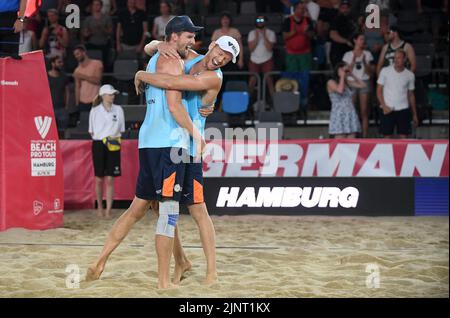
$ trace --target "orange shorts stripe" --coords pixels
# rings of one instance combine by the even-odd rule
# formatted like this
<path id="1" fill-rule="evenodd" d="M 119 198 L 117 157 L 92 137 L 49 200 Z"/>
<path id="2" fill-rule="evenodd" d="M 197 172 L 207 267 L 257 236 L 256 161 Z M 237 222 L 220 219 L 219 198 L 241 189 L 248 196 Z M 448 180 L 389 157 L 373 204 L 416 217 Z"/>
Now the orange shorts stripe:
<path id="1" fill-rule="evenodd" d="M 194 179 L 193 182 L 193 199 L 194 203 L 200 203 L 204 202 L 203 189 L 203 187 L 201 183 Z"/>
<path id="2" fill-rule="evenodd" d="M 162 195 L 164 197 L 172 197 L 173 195 L 174 188 L 176 175 L 176 172 L 173 172 L 169 177 L 165 178 L 163 182 Z"/>

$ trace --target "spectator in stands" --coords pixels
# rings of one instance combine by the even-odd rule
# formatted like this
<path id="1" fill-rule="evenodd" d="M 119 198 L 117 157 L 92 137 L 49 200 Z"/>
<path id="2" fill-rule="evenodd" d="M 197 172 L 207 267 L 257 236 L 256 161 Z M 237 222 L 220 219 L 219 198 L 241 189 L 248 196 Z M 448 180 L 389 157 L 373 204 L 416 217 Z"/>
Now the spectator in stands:
<path id="1" fill-rule="evenodd" d="M 240 47 L 244 47 L 242 43 L 242 37 L 240 32 L 236 28 L 232 27 L 232 18 L 229 12 L 223 12 L 220 17 L 221 28 L 215 30 L 212 35 L 211 41 L 215 41 L 222 36 L 230 36 L 237 40 L 240 46 Z M 241 70 L 244 66 L 244 59 L 243 54 L 239 54 L 237 65 Z M 229 63 L 225 69 L 231 70 L 233 63 Z"/>
<path id="2" fill-rule="evenodd" d="M 327 83 L 327 89 L 332 105 L 330 116 L 329 130 L 329 134 L 334 136 L 336 138 L 355 138 L 357 133 L 361 131 L 360 122 L 353 103 L 353 92 L 352 88 L 363 88 L 366 84 L 357 77 L 352 74 L 350 68 L 345 62 L 341 61 L 335 67 L 334 75 Z M 348 78 L 353 78 L 353 80 L 349 82 Z"/>
<path id="3" fill-rule="evenodd" d="M 185 11 L 187 15 L 197 15 L 206 16 L 209 12 L 210 0 L 183 0 L 185 8 Z"/>
<path id="4" fill-rule="evenodd" d="M 312 0 L 304 0 L 303 2 L 305 3 L 307 12 L 307 17 L 310 18 L 315 24 L 318 20 L 318 18 L 320 14 L 320 6 Z"/>
<path id="5" fill-rule="evenodd" d="M 373 54 L 375 64 L 377 64 L 382 49 L 385 43 L 385 39 L 389 31 L 389 20 L 388 15 L 381 15 L 380 20 L 380 28 L 367 28 L 364 22 L 362 29 L 364 33 L 367 49 Z"/>
<path id="6" fill-rule="evenodd" d="M 110 219 L 113 202 L 114 190 L 114 177 L 121 176 L 121 164 L 120 155 L 121 133 L 125 132 L 125 122 L 124 113 L 122 107 L 114 104 L 114 97 L 119 92 L 110 85 L 103 85 L 98 92 L 93 103 L 93 107 L 89 115 L 89 132 L 93 138 L 92 149 L 93 161 L 95 176 L 95 184 L 97 204 L 97 216 Z M 103 188 L 106 181 L 106 212 L 103 211 Z"/>
<path id="7" fill-rule="evenodd" d="M 142 55 L 146 39 L 146 34 L 148 30 L 148 25 L 146 16 L 144 12 L 136 8 L 136 0 L 127 0 L 127 9 L 119 13 L 116 35 L 116 48 L 118 53 L 125 51 L 134 51 L 138 56 Z"/>
<path id="8" fill-rule="evenodd" d="M 406 66 L 409 70 L 410 69 L 414 74 L 416 70 L 416 58 L 414 49 L 412 45 L 401 39 L 397 26 L 391 26 L 388 37 L 389 42 L 383 47 L 378 61 L 377 70 L 377 75 L 379 75 L 383 67 L 392 66 L 394 63 L 394 57 L 397 50 L 401 50 L 405 51 L 407 57 Z"/>
<path id="9" fill-rule="evenodd" d="M 282 12 L 285 17 L 287 17 L 291 15 L 292 13 L 292 5 L 291 0 L 280 0 L 280 1 L 282 5 Z"/>
<path id="10" fill-rule="evenodd" d="M 117 5 L 116 0 L 102 0 L 103 2 L 102 10 L 101 11 L 104 15 L 108 15 L 110 16 L 115 15 L 115 14 L 117 11 Z"/>
<path id="11" fill-rule="evenodd" d="M 350 4 L 348 0 L 342 0 L 339 6 L 339 13 L 336 17 L 332 22 L 330 26 L 330 36 L 331 42 L 330 57 L 330 61 L 333 66 L 342 60 L 343 55 L 349 50 L 353 48 L 353 44 L 351 40 L 354 33 L 358 31 L 357 25 L 351 15 L 350 16 L 351 11 Z"/>
<path id="12" fill-rule="evenodd" d="M 90 5 L 92 0 L 59 0 L 58 3 L 58 7 L 57 9 L 60 14 L 60 15 L 64 15 L 68 14 L 65 11 L 66 7 L 71 4 L 74 4 L 78 6 L 80 10 L 80 14 L 82 18 L 83 17 L 90 14 Z M 42 1 L 45 3 L 46 1 L 47 0 Z"/>
<path id="13" fill-rule="evenodd" d="M 364 34 L 358 33 L 353 36 L 354 49 L 345 53 L 342 60 L 349 65 L 349 68 L 354 76 L 366 84 L 364 88 L 355 88 L 354 94 L 355 100 L 359 100 L 360 113 L 362 124 L 362 135 L 365 139 L 368 135 L 369 121 L 369 97 L 371 85 L 370 79 L 375 69 L 373 62 L 373 56 L 368 50 L 364 50 L 365 42 Z M 353 78 L 349 76 L 348 81 L 353 81 Z"/>
<path id="14" fill-rule="evenodd" d="M 102 13 L 102 8 L 103 4 L 102 0 L 93 0 L 92 5 L 92 15 L 88 16 L 84 21 L 82 29 L 82 43 L 84 43 L 87 49 L 100 50 L 102 51 L 102 60 L 104 65 L 107 66 L 109 65 L 109 50 L 111 46 L 111 37 L 113 33 L 113 25 L 111 17 Z"/>
<path id="15" fill-rule="evenodd" d="M 314 27 L 311 20 L 306 15 L 306 7 L 304 3 L 300 1 L 294 6 L 294 14 L 284 20 L 283 25 L 283 37 L 285 41 L 286 55 L 286 69 L 287 73 L 283 77 L 298 79 L 301 93 L 301 106 L 303 111 L 306 111 L 308 101 L 309 83 L 309 73 L 311 69 L 312 60 L 311 51 L 311 39 L 314 35 Z"/>
<path id="16" fill-rule="evenodd" d="M 267 17 L 260 15 L 256 17 L 255 26 L 257 27 L 248 34 L 248 44 L 251 54 L 248 68 L 250 72 L 254 72 L 262 74 L 267 73 L 272 71 L 274 67 L 273 54 L 273 48 L 276 42 L 276 35 L 274 31 L 266 27 Z M 273 97 L 274 87 L 272 76 L 267 76 L 267 84 L 271 99 Z M 256 84 L 256 78 L 252 76 L 249 82 L 249 91 L 252 95 Z"/>
<path id="17" fill-rule="evenodd" d="M 360 0 L 356 1 L 352 1 L 351 10 L 354 17 L 358 18 L 360 26 L 367 15 L 366 10 L 367 6 L 373 4 L 373 5 L 377 5 L 380 10 L 380 14 L 383 15 L 388 15 L 389 13 L 390 0 Z"/>
<path id="18" fill-rule="evenodd" d="M 90 111 L 92 106 L 92 102 L 97 94 L 101 83 L 103 72 L 103 66 L 102 62 L 98 60 L 90 59 L 87 54 L 86 49 L 83 45 L 78 45 L 73 52 L 75 58 L 78 62 L 78 66 L 74 71 L 73 75 L 75 82 L 75 101 L 79 112 L 86 111 Z"/>
<path id="19" fill-rule="evenodd" d="M 438 43 L 440 27 L 441 27 L 443 19 L 444 14 L 446 17 L 448 10 L 448 0 L 417 0 L 418 13 L 422 15 L 425 19 L 427 27 L 431 26 L 433 38 L 434 43 Z"/>
<path id="20" fill-rule="evenodd" d="M 257 1 L 256 2 L 256 11 L 262 13 L 270 12 L 273 13 L 277 13 L 282 12 L 281 6 L 283 1 L 277 0 L 259 0 Z"/>
<path id="21" fill-rule="evenodd" d="M 179 15 L 183 15 L 184 13 L 183 6 L 184 8 L 184 0 L 168 0 L 169 4 L 170 2 L 171 10 L 172 14 L 176 16 Z"/>
<path id="22" fill-rule="evenodd" d="M 338 9 L 340 0 L 317 0 L 317 4 L 320 6 L 320 11 L 317 23 L 317 35 L 319 39 L 323 42 L 328 41 L 330 25 L 333 20 L 335 19 L 338 14 Z"/>
<path id="23" fill-rule="evenodd" d="M 146 5 L 147 7 L 147 0 L 136 0 L 136 8 L 141 11 L 146 12 L 147 10 Z"/>
<path id="24" fill-rule="evenodd" d="M 159 40 L 164 40 L 165 36 L 165 28 L 167 24 L 173 17 L 171 13 L 171 6 L 169 2 L 167 1 L 161 1 L 160 4 L 160 13 L 161 15 L 155 18 L 153 23 L 152 36 L 154 39 Z"/>
<path id="25" fill-rule="evenodd" d="M 39 44 L 40 48 L 44 49 L 48 58 L 56 55 L 64 58 L 65 54 L 65 50 L 69 44 L 69 34 L 67 30 L 64 26 L 60 25 L 58 21 L 59 17 L 59 12 L 55 9 L 49 9 L 47 12 L 48 21 L 48 25 L 43 29 L 41 37 Z"/>
<path id="26" fill-rule="evenodd" d="M 411 131 L 411 114 L 414 125 L 418 126 L 418 119 L 416 107 L 416 102 L 414 93 L 415 87 L 415 75 L 405 67 L 407 54 L 404 50 L 398 49 L 394 55 L 394 65 L 383 68 L 378 79 L 377 96 L 382 110 L 381 117 L 381 131 L 385 138 L 392 138 L 396 126 L 399 138 L 407 138 Z"/>
<path id="27" fill-rule="evenodd" d="M 29 21 L 27 18 L 24 22 L 24 28 L 22 32 L 20 32 L 19 49 L 19 54 L 32 51 L 38 49 L 38 40 L 36 36 L 35 32 L 30 29 Z"/>
<path id="28" fill-rule="evenodd" d="M 63 70 L 63 61 L 61 57 L 57 56 L 54 56 L 49 59 L 50 67 L 48 74 L 48 79 L 51 95 L 56 121 L 58 131 L 61 137 L 64 131 L 68 126 L 69 119 L 69 115 L 68 111 L 69 107 L 69 80 Z"/>

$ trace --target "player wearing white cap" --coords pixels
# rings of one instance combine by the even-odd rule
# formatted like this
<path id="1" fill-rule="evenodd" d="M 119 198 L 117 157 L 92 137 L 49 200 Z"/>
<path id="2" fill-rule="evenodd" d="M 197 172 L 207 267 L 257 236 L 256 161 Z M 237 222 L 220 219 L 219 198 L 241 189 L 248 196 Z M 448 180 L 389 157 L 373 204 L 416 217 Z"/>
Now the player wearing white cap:
<path id="1" fill-rule="evenodd" d="M 135 77 L 136 92 L 143 93 L 143 82 L 167 90 L 175 90 L 184 91 L 184 98 L 187 102 L 189 115 L 193 123 L 200 132 L 204 140 L 204 136 L 206 116 L 213 110 L 216 99 L 222 84 L 222 73 L 220 69 L 232 60 L 234 64 L 240 52 L 239 42 L 229 36 L 223 36 L 209 46 L 209 50 L 206 55 L 200 55 L 191 50 L 185 62 L 185 75 L 176 76 L 162 73 L 153 73 L 138 71 Z M 184 181 L 182 188 L 182 196 L 180 203 L 188 206 L 189 211 L 198 225 L 203 247 L 207 262 L 207 270 L 205 283 L 209 284 L 217 280 L 215 245 L 215 230 L 204 201 L 203 190 L 203 173 L 201 160 L 196 162 L 197 153 L 195 145 L 191 142 L 190 151 L 191 161 L 186 166 Z M 190 262 L 182 250 L 179 235 L 175 240 L 175 246 L 174 253 L 179 253 L 178 258 L 184 260 L 179 264 L 175 264 L 174 283 L 178 283 L 184 272 L 190 268 Z M 153 43 L 153 47 L 147 47 L 147 52 L 151 54 L 155 52 L 157 43 Z M 170 54 L 170 46 L 167 53 L 162 47 L 159 54 Z"/>

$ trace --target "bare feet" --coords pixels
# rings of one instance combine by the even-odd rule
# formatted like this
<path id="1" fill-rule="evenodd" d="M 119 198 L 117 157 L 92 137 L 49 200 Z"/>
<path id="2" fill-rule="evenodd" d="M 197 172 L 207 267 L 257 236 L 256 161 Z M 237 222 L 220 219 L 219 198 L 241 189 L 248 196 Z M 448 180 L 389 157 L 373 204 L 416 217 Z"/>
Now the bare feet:
<path id="1" fill-rule="evenodd" d="M 96 213 L 98 218 L 103 218 L 104 216 L 103 210 L 101 209 L 97 209 L 97 213 Z"/>
<path id="2" fill-rule="evenodd" d="M 171 283 L 170 282 L 166 284 L 160 283 L 158 281 L 157 288 L 160 290 L 165 290 L 174 289 L 179 287 L 179 285 Z"/>
<path id="3" fill-rule="evenodd" d="M 179 284 L 180 282 L 184 277 L 183 274 L 192 269 L 192 263 L 188 260 L 181 264 L 179 264 L 175 263 L 174 275 L 173 278 L 172 282 L 175 284 Z"/>
<path id="4" fill-rule="evenodd" d="M 99 266 L 93 265 L 91 265 L 87 270 L 85 281 L 91 281 L 98 280 L 100 277 L 104 269 L 104 266 L 102 265 L 97 265 Z"/>
<path id="5" fill-rule="evenodd" d="M 108 220 L 112 219 L 111 212 L 111 210 L 106 210 L 104 217 L 104 218 Z"/>
<path id="6" fill-rule="evenodd" d="M 204 285 L 210 285 L 215 283 L 218 282 L 218 276 L 216 272 L 215 273 L 209 274 L 207 274 L 203 282 Z"/>

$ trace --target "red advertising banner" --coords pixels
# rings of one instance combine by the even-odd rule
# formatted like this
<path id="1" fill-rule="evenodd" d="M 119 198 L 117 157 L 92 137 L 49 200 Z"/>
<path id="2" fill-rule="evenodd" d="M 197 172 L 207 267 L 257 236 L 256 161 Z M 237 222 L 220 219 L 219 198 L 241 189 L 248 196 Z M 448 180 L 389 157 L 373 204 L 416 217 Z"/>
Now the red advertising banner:
<path id="1" fill-rule="evenodd" d="M 402 140 L 355 139 L 351 140 L 291 140 L 268 144 L 219 142 L 208 143 L 204 163 L 204 177 L 360 177 L 449 177 L 449 167 L 448 140 Z M 91 150 L 91 141 L 77 141 L 65 140 L 61 141 L 63 157 L 65 181 L 65 202 L 67 208 L 93 208 L 95 198 L 94 179 Z M 137 140 L 123 140 L 121 154 L 122 176 L 115 179 L 115 200 L 132 200 L 135 192 L 135 184 L 139 168 Z"/>
<path id="2" fill-rule="evenodd" d="M 94 208 L 95 194 L 94 171 L 92 157 L 92 141 L 63 140 L 60 142 L 63 157 L 64 171 L 65 207 L 68 209 L 81 209 L 85 208 L 90 209 Z M 121 166 L 122 176 L 114 178 L 115 183 L 114 200 L 132 200 L 134 196 L 139 167 L 138 145 L 137 140 L 123 140 L 121 146 Z"/>
<path id="3" fill-rule="evenodd" d="M 22 55 L 23 59 L 19 61 L 9 58 L 0 58 L 0 231 L 15 227 L 19 227 L 42 230 L 61 226 L 63 222 L 64 199 L 63 176 L 63 167 L 57 130 L 42 51 Z"/>
<path id="4" fill-rule="evenodd" d="M 394 140 L 372 139 L 325 139 L 323 140 L 288 140 L 266 143 L 247 143 L 226 141 L 210 143 L 205 151 L 204 164 L 204 177 L 343 177 L 436 177 L 449 175 L 449 165 L 448 140 Z"/>

